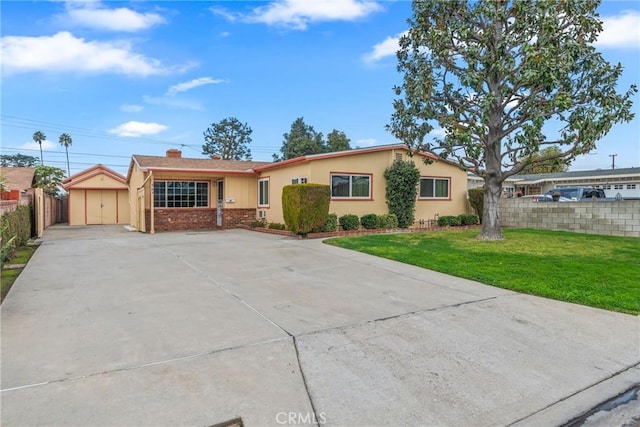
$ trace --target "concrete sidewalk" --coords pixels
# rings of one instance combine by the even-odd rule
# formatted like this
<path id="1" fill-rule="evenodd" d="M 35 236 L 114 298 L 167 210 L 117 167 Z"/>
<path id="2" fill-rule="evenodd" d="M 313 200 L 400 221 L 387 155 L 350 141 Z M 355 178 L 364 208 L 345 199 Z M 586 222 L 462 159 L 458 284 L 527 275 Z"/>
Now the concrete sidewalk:
<path id="1" fill-rule="evenodd" d="M 210 425 L 241 416 L 248 426 L 318 423 L 332 425 L 558 425 L 569 420 L 640 382 L 639 323 L 636 317 L 524 295 L 323 244 L 240 230 L 147 235 L 127 232 L 121 227 L 55 227 L 46 230 L 44 241 L 2 305 L 2 425 Z"/>

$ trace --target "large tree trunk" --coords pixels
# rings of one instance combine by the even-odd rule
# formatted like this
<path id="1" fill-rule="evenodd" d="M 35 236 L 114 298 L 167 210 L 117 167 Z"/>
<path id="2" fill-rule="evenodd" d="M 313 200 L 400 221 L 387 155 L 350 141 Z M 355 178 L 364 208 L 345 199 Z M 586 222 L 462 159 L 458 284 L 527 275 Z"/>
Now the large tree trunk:
<path id="1" fill-rule="evenodd" d="M 501 189 L 501 181 L 495 177 L 486 176 L 485 180 L 484 191 L 484 203 L 481 232 L 477 239 L 486 240 L 500 240 L 504 239 L 501 228 L 499 207 L 500 203 Z"/>

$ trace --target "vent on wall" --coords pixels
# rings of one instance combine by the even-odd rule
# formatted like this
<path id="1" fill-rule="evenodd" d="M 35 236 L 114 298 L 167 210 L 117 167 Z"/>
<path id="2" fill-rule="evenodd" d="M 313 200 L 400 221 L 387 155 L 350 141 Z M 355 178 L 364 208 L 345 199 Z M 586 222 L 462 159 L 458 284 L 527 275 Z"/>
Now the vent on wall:
<path id="1" fill-rule="evenodd" d="M 257 211 L 258 215 L 257 215 L 259 219 L 266 218 L 266 211 L 264 210 L 259 210 Z"/>

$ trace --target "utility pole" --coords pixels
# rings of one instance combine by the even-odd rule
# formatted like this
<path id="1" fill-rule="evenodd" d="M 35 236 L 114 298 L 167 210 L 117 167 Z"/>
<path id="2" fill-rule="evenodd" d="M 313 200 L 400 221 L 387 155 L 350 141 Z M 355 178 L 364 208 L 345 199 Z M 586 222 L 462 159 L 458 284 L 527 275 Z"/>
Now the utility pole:
<path id="1" fill-rule="evenodd" d="M 612 158 L 612 169 L 615 170 L 615 157 L 618 155 L 616 154 L 612 154 L 608 156 Z"/>

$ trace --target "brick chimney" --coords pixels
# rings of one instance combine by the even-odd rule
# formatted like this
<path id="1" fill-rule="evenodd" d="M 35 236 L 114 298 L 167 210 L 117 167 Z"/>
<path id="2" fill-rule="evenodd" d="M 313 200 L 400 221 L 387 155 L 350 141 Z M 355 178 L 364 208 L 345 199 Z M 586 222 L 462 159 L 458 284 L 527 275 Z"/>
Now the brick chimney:
<path id="1" fill-rule="evenodd" d="M 214 154 L 212 157 L 212 159 L 216 160 L 220 160 L 223 158 L 218 154 Z"/>
<path id="2" fill-rule="evenodd" d="M 168 149 L 166 152 L 166 157 L 171 158 L 180 158 L 182 157 L 182 153 L 180 150 L 176 149 Z"/>

